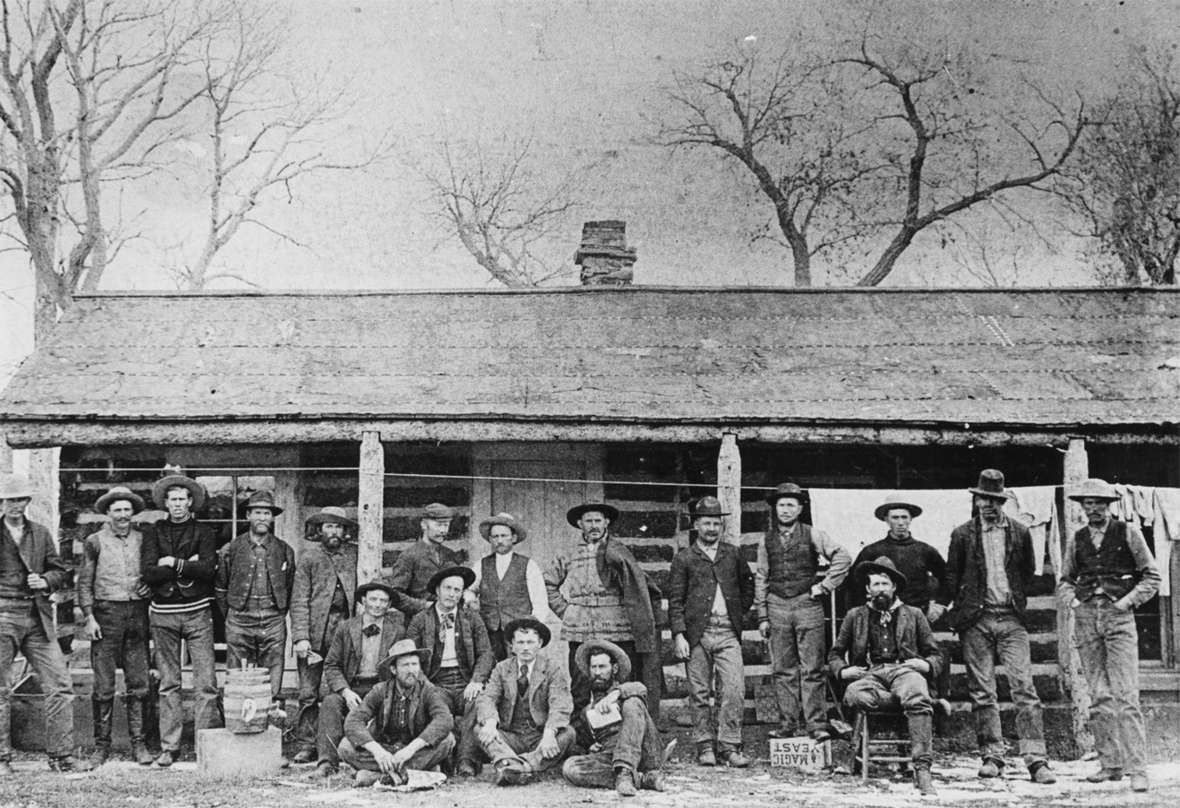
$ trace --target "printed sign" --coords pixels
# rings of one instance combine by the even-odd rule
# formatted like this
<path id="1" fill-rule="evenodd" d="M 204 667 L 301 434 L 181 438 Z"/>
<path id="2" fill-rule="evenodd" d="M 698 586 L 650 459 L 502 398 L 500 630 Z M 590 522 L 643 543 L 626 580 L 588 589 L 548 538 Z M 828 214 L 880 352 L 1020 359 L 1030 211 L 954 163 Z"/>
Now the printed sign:
<path id="1" fill-rule="evenodd" d="M 797 737 L 786 739 L 770 739 L 770 753 L 769 758 L 771 767 L 790 768 L 813 772 L 819 772 L 831 766 L 831 749 L 830 742 L 817 742 L 807 737 Z"/>

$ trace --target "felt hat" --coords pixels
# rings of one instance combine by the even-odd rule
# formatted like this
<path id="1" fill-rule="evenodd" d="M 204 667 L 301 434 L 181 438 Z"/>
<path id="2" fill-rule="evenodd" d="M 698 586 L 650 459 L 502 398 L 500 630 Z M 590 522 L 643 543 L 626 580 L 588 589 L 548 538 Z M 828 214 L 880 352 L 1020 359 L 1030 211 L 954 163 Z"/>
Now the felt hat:
<path id="1" fill-rule="evenodd" d="M 1089 478 L 1082 483 L 1080 487 L 1068 495 L 1068 499 L 1079 502 L 1087 498 L 1098 499 L 1110 502 L 1122 499 L 1111 484 L 1099 478 Z"/>
<path id="2" fill-rule="evenodd" d="M 321 525 L 327 523 L 334 523 L 342 525 L 347 528 L 357 529 L 358 523 L 354 520 L 346 516 L 345 509 L 333 506 L 329 506 L 322 509 L 317 513 L 307 518 L 306 523 L 310 525 Z"/>
<path id="3" fill-rule="evenodd" d="M 551 631 L 544 623 L 531 617 L 524 617 L 509 622 L 503 628 L 503 636 L 506 642 L 511 645 L 512 639 L 516 630 L 522 628 L 532 629 L 536 631 L 540 638 L 542 647 L 545 647 L 550 642 L 551 636 Z"/>
<path id="4" fill-rule="evenodd" d="M 442 520 L 450 520 L 454 518 L 455 512 L 453 508 L 437 502 L 426 505 L 422 510 L 420 519 Z"/>
<path id="5" fill-rule="evenodd" d="M 887 515 L 890 510 L 897 509 L 904 509 L 909 511 L 911 518 L 916 518 L 924 511 L 921 507 L 908 501 L 904 496 L 894 493 L 887 497 L 884 502 L 875 509 L 874 514 L 877 519 L 881 521 L 887 521 Z"/>
<path id="6" fill-rule="evenodd" d="M 516 519 L 511 513 L 503 512 L 481 521 L 479 525 L 479 532 L 484 539 L 490 541 L 490 529 L 494 526 L 506 526 L 514 532 L 514 544 L 524 541 L 527 537 L 527 530 Z"/>
<path id="7" fill-rule="evenodd" d="M 421 665 L 426 666 L 431 655 L 431 650 L 417 648 L 414 640 L 409 638 L 396 641 L 390 647 L 387 656 L 378 663 L 378 668 L 393 664 L 402 657 L 410 655 L 418 655 Z"/>
<path id="8" fill-rule="evenodd" d="M 361 584 L 357 587 L 354 594 L 354 602 L 359 602 L 369 591 L 383 591 L 390 597 L 391 603 L 397 599 L 398 593 L 393 588 L 386 584 L 379 581 L 372 581 Z"/>
<path id="9" fill-rule="evenodd" d="M 905 589 L 908 581 L 905 575 L 897 569 L 892 560 L 886 556 L 880 556 L 876 560 L 861 562 L 857 567 L 855 572 L 858 580 L 867 583 L 868 577 L 871 573 L 882 573 L 888 575 L 893 581 L 898 593 Z"/>
<path id="10" fill-rule="evenodd" d="M 244 514 L 250 510 L 256 508 L 265 508 L 270 510 L 273 516 L 277 516 L 283 512 L 283 509 L 275 505 L 273 494 L 266 491 L 257 491 L 250 496 L 240 507 L 240 512 Z"/>
<path id="11" fill-rule="evenodd" d="M 19 499 L 32 498 L 34 494 L 32 484 L 27 476 L 15 474 L 0 475 L 0 499 Z"/>
<path id="12" fill-rule="evenodd" d="M 602 514 L 612 523 L 618 519 L 619 511 L 613 506 L 603 503 L 597 503 L 591 502 L 581 504 L 568 510 L 566 515 L 568 524 L 574 527 L 579 527 L 578 522 L 586 512 L 598 512 Z"/>
<path id="13" fill-rule="evenodd" d="M 575 664 L 583 676 L 589 677 L 589 659 L 592 654 L 605 652 L 609 654 L 618 668 L 617 681 L 628 681 L 631 673 L 631 662 L 626 653 L 616 644 L 607 640 L 593 639 L 583 642 L 578 648 L 575 655 Z"/>
<path id="14" fill-rule="evenodd" d="M 721 503 L 716 497 L 710 496 L 703 496 L 692 503 L 690 509 L 690 514 L 692 518 L 707 516 L 720 517 L 729 515 L 729 512 L 723 511 Z"/>
<path id="15" fill-rule="evenodd" d="M 427 584 L 427 592 L 435 593 L 442 581 L 449 577 L 458 576 L 462 578 L 464 589 L 468 588 L 473 585 L 476 576 L 475 571 L 467 567 L 457 565 L 444 568 L 435 573 L 429 580 Z"/>
<path id="16" fill-rule="evenodd" d="M 978 483 L 976 487 L 968 489 L 971 494 L 995 499 L 1008 500 L 1012 495 L 1006 491 L 1004 474 L 998 469 L 985 469 L 980 472 Z"/>
<path id="17" fill-rule="evenodd" d="M 766 495 L 765 499 L 772 509 L 778 500 L 785 497 L 791 497 L 796 499 L 802 504 L 808 501 L 809 497 L 808 492 L 796 484 L 792 483 L 783 483 L 776 487 L 774 491 Z"/>
<path id="18" fill-rule="evenodd" d="M 192 500 L 191 511 L 196 512 L 203 508 L 207 495 L 205 487 L 193 479 L 182 474 L 169 474 L 154 482 L 152 488 L 152 500 L 159 509 L 166 509 L 166 494 L 169 489 L 175 487 L 185 488 L 190 493 Z"/>
<path id="19" fill-rule="evenodd" d="M 128 501 L 132 505 L 133 513 L 138 513 L 145 508 L 145 500 L 125 486 L 115 486 L 96 500 L 94 509 L 99 513 L 106 513 L 110 505 L 114 502 L 122 500 Z"/>

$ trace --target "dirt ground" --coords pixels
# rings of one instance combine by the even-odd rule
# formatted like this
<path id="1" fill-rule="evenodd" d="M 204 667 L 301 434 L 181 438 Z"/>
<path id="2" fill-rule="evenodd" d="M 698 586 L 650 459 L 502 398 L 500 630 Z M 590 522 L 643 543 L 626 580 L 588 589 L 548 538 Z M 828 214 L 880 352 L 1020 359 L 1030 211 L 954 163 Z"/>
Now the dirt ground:
<path id="1" fill-rule="evenodd" d="M 1034 786 L 1016 759 L 1005 770 L 1006 776 L 994 782 L 975 778 L 975 760 L 965 757 L 940 757 L 935 768 L 938 797 L 920 798 L 908 780 L 882 774 L 863 786 L 858 777 L 843 775 L 804 775 L 768 767 L 763 759 L 747 770 L 708 769 L 681 762 L 671 764 L 666 793 L 643 791 L 639 796 L 624 800 L 613 791 L 571 788 L 557 774 L 525 787 L 495 787 L 488 771 L 475 780 L 450 781 L 430 790 L 397 793 L 380 788 L 354 789 L 344 774 L 326 783 L 311 779 L 312 767 L 289 768 L 271 779 L 223 781 L 201 779 L 194 763 L 178 763 L 170 770 L 140 767 L 128 762 L 111 762 L 91 774 L 61 775 L 49 772 L 43 759 L 30 757 L 16 762 L 17 776 L 0 783 L 0 805 L 27 808 L 234 808 L 250 806 L 260 808 L 367 808 L 394 804 L 416 808 L 508 808 L 588 805 L 705 806 L 823 808 L 903 808 L 918 803 L 979 808 L 1038 806 L 1101 808 L 1180 805 L 1180 763 L 1154 763 L 1149 770 L 1153 789 L 1145 794 L 1132 794 L 1125 782 L 1091 785 L 1081 779 L 1097 765 L 1093 761 L 1056 762 L 1059 782 L 1052 786 Z"/>

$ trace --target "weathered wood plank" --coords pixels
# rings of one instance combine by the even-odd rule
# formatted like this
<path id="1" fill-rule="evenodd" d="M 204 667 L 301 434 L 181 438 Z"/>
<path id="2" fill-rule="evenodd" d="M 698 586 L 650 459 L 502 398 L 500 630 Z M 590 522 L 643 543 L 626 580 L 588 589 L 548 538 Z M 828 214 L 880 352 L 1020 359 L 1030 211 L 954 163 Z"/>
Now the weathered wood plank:
<path id="1" fill-rule="evenodd" d="M 368 431 L 362 435 L 360 454 L 358 489 L 358 582 L 363 583 L 377 579 L 381 576 L 382 560 L 384 497 L 384 473 L 385 469 L 384 450 L 378 432 Z"/>

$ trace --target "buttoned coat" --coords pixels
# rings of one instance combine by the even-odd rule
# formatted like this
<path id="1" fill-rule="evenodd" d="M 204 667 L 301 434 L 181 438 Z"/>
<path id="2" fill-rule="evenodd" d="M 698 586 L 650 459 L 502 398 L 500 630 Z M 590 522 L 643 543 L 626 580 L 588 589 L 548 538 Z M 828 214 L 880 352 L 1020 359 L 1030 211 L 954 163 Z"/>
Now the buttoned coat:
<path id="1" fill-rule="evenodd" d="M 228 615 L 228 609 L 241 610 L 246 607 L 252 575 L 252 568 L 255 562 L 249 533 L 243 533 L 219 550 L 215 592 L 222 615 Z M 267 542 L 267 551 L 265 559 L 275 602 L 280 611 L 287 611 L 295 574 L 295 558 L 293 550 L 286 542 L 271 534 Z"/>
<path id="2" fill-rule="evenodd" d="M 672 634 L 684 634 L 690 646 L 698 645 L 703 635 L 711 613 L 716 585 L 720 585 L 730 623 L 737 637 L 741 636 L 744 616 L 754 602 L 754 577 L 748 563 L 742 559 L 740 550 L 729 542 L 719 541 L 715 559 L 711 561 L 701 548 L 699 542 L 678 552 L 672 561 L 669 579 L 669 621 Z"/>
<path id="3" fill-rule="evenodd" d="M 461 605 L 456 609 L 455 648 L 459 669 L 467 682 L 486 683 L 495 660 L 486 628 L 478 612 Z M 418 648 L 432 649 L 430 661 L 422 668 L 432 682 L 439 672 L 443 649 L 443 642 L 439 632 L 439 619 L 436 607 L 432 602 L 430 607 L 419 612 L 411 619 L 406 630 L 406 636 L 415 642 Z"/>
<path id="4" fill-rule="evenodd" d="M 395 680 L 391 679 L 380 683 L 372 688 L 357 708 L 349 712 L 345 721 L 345 734 L 357 749 L 374 740 L 387 745 L 396 740 L 386 734 L 392 729 L 396 687 Z M 429 746 L 435 746 L 452 731 L 454 724 L 453 718 L 447 699 L 440 689 L 420 678 L 410 692 L 409 731 L 410 737 L 420 739 Z"/>
<path id="5" fill-rule="evenodd" d="M 42 576 L 48 584 L 48 589 L 32 591 L 32 598 L 37 608 L 41 623 L 47 637 L 52 639 L 56 636 L 53 618 L 53 606 L 48 595 L 71 586 L 71 569 L 60 557 L 56 544 L 49 530 L 41 525 L 26 519 L 23 536 L 18 548 L 19 554 L 27 573 L 36 573 Z M 4 540 L 11 541 L 8 536 L 3 536 Z"/>
<path id="6" fill-rule="evenodd" d="M 949 626 L 961 633 L 975 623 L 983 613 L 987 588 L 986 559 L 982 544 L 982 527 L 979 519 L 975 518 L 955 528 L 952 532 L 947 563 L 946 587 L 938 600 L 945 605 L 953 601 L 953 605 L 946 617 Z M 1006 517 L 1004 566 L 1017 618 L 1023 623 L 1028 591 L 1035 577 L 1035 556 L 1029 530 L 1026 526 L 1010 517 Z"/>
<path id="7" fill-rule="evenodd" d="M 573 706 L 569 678 L 556 663 L 546 657 L 540 656 L 530 664 L 529 677 L 528 706 L 534 724 L 554 733 L 569 725 Z M 511 726 L 518 702 L 517 673 L 518 665 L 513 656 L 496 664 L 482 693 L 476 698 L 476 722 L 482 725 L 493 718 L 498 718 L 498 727 L 505 728 Z"/>
<path id="8" fill-rule="evenodd" d="M 292 643 L 308 640 L 318 652 L 322 644 L 330 643 L 332 637 L 325 637 L 329 613 L 337 583 L 341 586 L 348 602 L 348 615 L 352 616 L 355 605 L 353 598 L 356 589 L 357 547 L 351 544 L 343 544 L 340 549 L 341 558 L 339 568 L 322 546 L 314 545 L 307 549 L 299 559 L 296 568 L 290 606 Z"/>
<path id="9" fill-rule="evenodd" d="M 926 675 L 928 681 L 936 681 L 944 663 L 942 653 L 927 619 L 920 609 L 902 604 L 897 607 L 895 633 L 900 663 L 912 658 L 921 658 L 931 665 L 931 669 Z M 869 621 L 878 617 L 866 604 L 854 608 L 845 615 L 837 638 L 828 655 L 829 671 L 838 679 L 841 671 L 848 666 L 869 667 L 868 653 L 869 645 Z"/>
<path id="10" fill-rule="evenodd" d="M 438 543 L 422 538 L 396 557 L 387 583 L 401 596 L 400 608 L 407 617 L 411 617 L 433 603 L 434 595 L 426 590 L 429 580 L 443 568 L 462 565 L 462 558 L 459 553 Z"/>
<path id="11" fill-rule="evenodd" d="M 359 673 L 362 661 L 363 615 L 357 615 L 340 624 L 334 633 L 324 660 L 321 687 L 321 696 L 340 692 L 351 687 Z M 379 644 L 378 661 L 385 659 L 392 644 L 405 636 L 402 615 L 391 609 L 384 617 Z M 379 666 L 378 675 L 381 680 L 388 680 L 391 675 L 389 665 Z"/>

